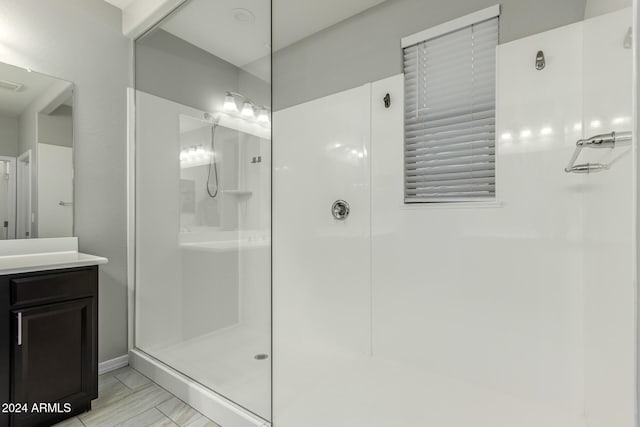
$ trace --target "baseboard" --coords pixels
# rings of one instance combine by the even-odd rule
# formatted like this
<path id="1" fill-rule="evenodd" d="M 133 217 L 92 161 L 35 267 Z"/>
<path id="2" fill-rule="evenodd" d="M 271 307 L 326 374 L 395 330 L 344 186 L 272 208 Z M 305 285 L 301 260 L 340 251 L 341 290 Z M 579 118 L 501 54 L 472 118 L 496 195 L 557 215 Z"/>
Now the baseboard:
<path id="1" fill-rule="evenodd" d="M 98 364 L 98 376 L 103 374 L 117 369 L 123 367 L 128 366 L 129 362 L 129 356 L 125 354 L 121 356 L 102 362 Z"/>
<path id="2" fill-rule="evenodd" d="M 131 366 L 153 381 L 173 394 L 215 422 L 225 427 L 271 427 L 271 424 L 252 414 L 230 401 L 202 386 L 139 350 L 134 349 L 130 351 Z"/>

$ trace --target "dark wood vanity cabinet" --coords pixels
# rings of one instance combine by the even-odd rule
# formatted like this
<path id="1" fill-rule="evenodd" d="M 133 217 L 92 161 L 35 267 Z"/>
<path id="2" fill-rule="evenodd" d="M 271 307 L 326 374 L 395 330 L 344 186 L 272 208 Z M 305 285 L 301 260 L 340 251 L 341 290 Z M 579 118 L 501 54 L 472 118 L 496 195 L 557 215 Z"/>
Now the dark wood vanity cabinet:
<path id="1" fill-rule="evenodd" d="M 2 342 L 0 358 L 0 411 L 0 426 L 24 427 L 37 426 L 49 426 L 69 417 L 90 409 L 91 401 L 97 397 L 97 332 L 98 266 L 89 266 L 70 269 L 0 276 L 0 309 L 3 314 L 0 323 L 0 338 Z"/>

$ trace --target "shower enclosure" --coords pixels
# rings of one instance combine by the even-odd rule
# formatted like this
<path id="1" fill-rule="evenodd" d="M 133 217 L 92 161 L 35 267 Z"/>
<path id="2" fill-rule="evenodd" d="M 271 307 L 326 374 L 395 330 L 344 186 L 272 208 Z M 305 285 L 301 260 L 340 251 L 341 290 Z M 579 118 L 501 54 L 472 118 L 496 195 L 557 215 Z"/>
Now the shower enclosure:
<path id="1" fill-rule="evenodd" d="M 632 8 L 624 0 L 614 7 L 596 1 L 540 2 L 513 0 L 480 11 L 462 0 L 451 11 L 441 1 L 442 17 L 430 13 L 428 2 L 386 1 L 328 28 L 311 30 L 303 38 L 291 43 L 292 28 L 274 28 L 273 116 L 271 112 L 271 7 L 268 1 L 189 0 L 135 42 L 135 89 L 131 95 L 135 142 L 132 146 L 135 239 L 132 365 L 224 427 L 384 427 L 393 426 L 484 427 L 634 427 L 636 372 L 635 198 L 636 154 L 634 134 Z M 462 23 L 489 12 L 498 42 L 485 70 L 495 70 L 494 116 L 483 124 L 494 174 L 482 181 L 494 196 L 480 201 L 416 203 L 405 202 L 405 110 L 416 97 L 404 72 L 418 60 L 402 59 L 401 39 L 424 32 L 450 34 Z M 275 23 L 306 22 L 295 9 L 279 8 L 275 0 Z M 445 75 L 441 63 L 430 63 L 425 49 L 424 68 Z M 439 155 L 446 160 L 459 157 L 454 146 Z M 578 158 L 573 157 L 577 141 L 586 140 Z M 448 130 L 431 131 L 447 142 Z M 380 64 L 387 53 L 398 62 Z M 449 72 L 464 69 L 463 58 Z M 548 23 L 531 17 L 550 14 Z M 453 50 L 458 42 L 442 41 Z M 440 143 L 421 149 L 436 151 Z"/>
<path id="2" fill-rule="evenodd" d="M 268 1 L 251 10 L 234 7 L 233 2 L 189 1 L 135 42 L 135 93 L 131 94 L 135 109 L 135 242 L 134 365 L 169 389 L 177 381 L 197 383 L 197 388 L 186 386 L 172 391 L 184 400 L 199 399 L 210 402 L 199 409 L 224 424 L 226 417 L 239 416 L 248 425 L 261 425 L 271 419 L 271 294 L 270 221 L 271 190 L 270 11 Z M 229 46 L 227 35 L 244 31 L 251 24 L 251 33 Z"/>

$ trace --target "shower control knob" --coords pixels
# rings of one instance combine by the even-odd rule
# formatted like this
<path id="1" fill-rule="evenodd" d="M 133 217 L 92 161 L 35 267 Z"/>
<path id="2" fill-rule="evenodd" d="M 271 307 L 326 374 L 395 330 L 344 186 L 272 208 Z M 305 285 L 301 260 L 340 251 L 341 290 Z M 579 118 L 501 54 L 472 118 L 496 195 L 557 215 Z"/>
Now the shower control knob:
<path id="1" fill-rule="evenodd" d="M 346 201 L 342 200 L 336 200 L 333 204 L 331 210 L 334 219 L 339 220 L 345 220 L 349 216 L 350 210 L 350 206 Z"/>

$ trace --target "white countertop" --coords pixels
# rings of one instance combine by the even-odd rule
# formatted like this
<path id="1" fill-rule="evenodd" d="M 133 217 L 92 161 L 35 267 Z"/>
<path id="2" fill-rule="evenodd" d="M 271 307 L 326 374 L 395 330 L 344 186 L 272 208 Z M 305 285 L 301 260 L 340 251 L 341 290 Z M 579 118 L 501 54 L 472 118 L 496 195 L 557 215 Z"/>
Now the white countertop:
<path id="1" fill-rule="evenodd" d="M 107 258 L 77 252 L 77 238 L 60 238 L 58 239 L 33 239 L 0 241 L 0 275 L 70 268 L 104 264 L 108 262 Z"/>

